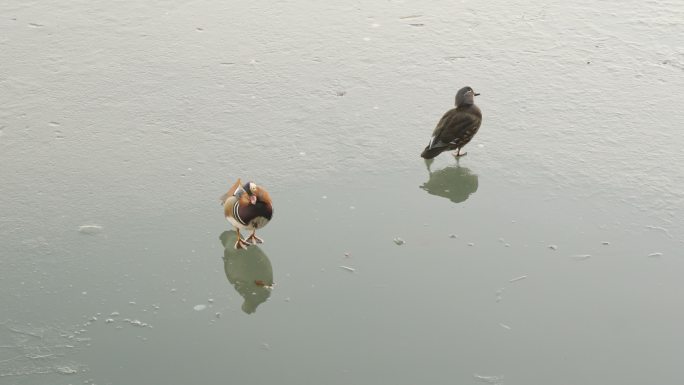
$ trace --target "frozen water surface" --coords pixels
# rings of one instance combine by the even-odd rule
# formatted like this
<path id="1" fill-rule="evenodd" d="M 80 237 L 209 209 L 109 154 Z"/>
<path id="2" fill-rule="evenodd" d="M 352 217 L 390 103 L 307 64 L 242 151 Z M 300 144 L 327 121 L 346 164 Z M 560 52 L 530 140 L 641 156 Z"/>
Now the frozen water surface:
<path id="1" fill-rule="evenodd" d="M 684 3 L 669 1 L 426 2 L 410 1 L 333 2 L 111 1 L 42 2 L 9 0 L 0 4 L 0 264 L 0 382 L 4 384 L 187 384 L 191 383 L 280 384 L 669 384 L 681 382 L 684 269 L 684 143 L 681 95 L 684 88 Z M 238 177 L 267 186 L 275 202 L 274 220 L 258 234 L 267 241 L 242 253 L 230 248 L 235 236 L 223 218 L 218 199 Z M 484 117 L 482 128 L 458 163 L 446 153 L 428 167 L 418 156 L 440 116 L 453 105 L 455 92 L 464 84 L 475 88 Z"/>

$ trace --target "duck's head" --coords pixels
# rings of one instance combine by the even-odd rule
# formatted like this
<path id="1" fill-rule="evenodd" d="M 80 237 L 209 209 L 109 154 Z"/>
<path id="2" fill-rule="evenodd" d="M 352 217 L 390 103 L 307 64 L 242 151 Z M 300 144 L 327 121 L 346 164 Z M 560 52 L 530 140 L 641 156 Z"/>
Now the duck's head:
<path id="1" fill-rule="evenodd" d="M 474 97 L 481 94 L 475 92 L 471 87 L 467 86 L 460 89 L 456 94 L 455 103 L 457 107 L 468 105 L 474 105 Z"/>
<path id="2" fill-rule="evenodd" d="M 268 193 L 264 188 L 257 185 L 251 181 L 244 184 L 243 188 L 247 194 L 249 198 L 250 204 L 256 204 L 258 200 L 266 203 L 270 203 L 270 197 Z"/>
<path id="3" fill-rule="evenodd" d="M 246 192 L 249 198 L 250 203 L 252 204 L 256 204 L 258 197 L 259 188 L 255 183 L 250 181 L 250 182 L 245 183 L 243 186 L 244 191 Z"/>

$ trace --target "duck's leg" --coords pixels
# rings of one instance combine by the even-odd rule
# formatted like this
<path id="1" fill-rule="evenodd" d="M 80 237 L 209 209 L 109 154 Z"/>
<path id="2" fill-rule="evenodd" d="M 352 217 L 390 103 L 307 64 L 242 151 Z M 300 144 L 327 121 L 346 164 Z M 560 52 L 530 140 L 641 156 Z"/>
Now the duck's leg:
<path id="1" fill-rule="evenodd" d="M 453 154 L 455 156 L 453 157 L 459 158 L 463 156 L 467 155 L 467 152 L 460 153 L 461 148 L 460 146 L 457 150 L 457 152 Z"/>
<path id="2" fill-rule="evenodd" d="M 237 236 L 237 240 L 234 247 L 236 248 L 234 249 L 246 249 L 250 244 L 244 240 L 242 239 L 239 228 L 236 228 Z"/>
<path id="3" fill-rule="evenodd" d="M 252 234 L 248 237 L 246 241 L 252 244 L 263 243 L 263 240 L 255 235 L 256 230 L 255 228 L 252 232 Z"/>

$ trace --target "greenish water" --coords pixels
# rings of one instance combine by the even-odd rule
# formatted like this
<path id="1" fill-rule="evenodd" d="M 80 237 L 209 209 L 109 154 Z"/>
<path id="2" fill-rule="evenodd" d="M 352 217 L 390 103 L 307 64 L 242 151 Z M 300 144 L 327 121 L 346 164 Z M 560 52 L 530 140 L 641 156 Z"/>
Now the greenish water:
<path id="1" fill-rule="evenodd" d="M 0 6 L 0 47 L 4 56 L 0 80 L 0 350 L 0 384 L 238 383 L 243 384 L 419 384 L 632 384 L 681 382 L 679 358 L 684 355 L 682 280 L 684 182 L 681 98 L 684 58 L 678 47 L 684 6 L 665 2 L 510 3 L 396 2 L 306 4 L 302 2 L 259 3 L 200 1 L 184 5 L 162 0 L 144 4 L 95 1 L 54 5 L 16 2 Z M 217 200 L 238 177 L 266 186 L 274 199 L 274 220 L 258 234 L 267 242 L 242 253 L 223 246 L 234 237 Z M 482 94 L 476 99 L 485 116 L 482 128 L 458 163 L 446 153 L 428 169 L 419 155 L 441 114 L 452 106 L 455 91 L 466 83 Z"/>

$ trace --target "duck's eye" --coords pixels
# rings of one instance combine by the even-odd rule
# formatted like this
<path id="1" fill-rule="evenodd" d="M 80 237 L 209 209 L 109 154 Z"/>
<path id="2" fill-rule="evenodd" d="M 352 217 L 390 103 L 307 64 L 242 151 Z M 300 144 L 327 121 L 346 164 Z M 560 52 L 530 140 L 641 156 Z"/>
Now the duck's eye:
<path id="1" fill-rule="evenodd" d="M 252 183 L 250 185 L 250 189 L 252 192 L 256 192 L 257 188 L 256 184 Z"/>

